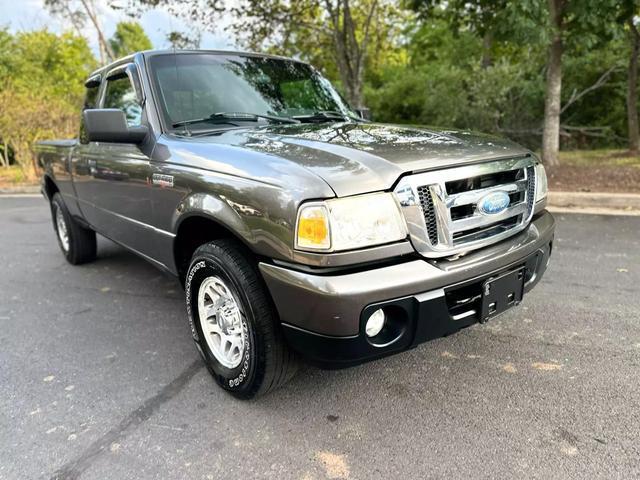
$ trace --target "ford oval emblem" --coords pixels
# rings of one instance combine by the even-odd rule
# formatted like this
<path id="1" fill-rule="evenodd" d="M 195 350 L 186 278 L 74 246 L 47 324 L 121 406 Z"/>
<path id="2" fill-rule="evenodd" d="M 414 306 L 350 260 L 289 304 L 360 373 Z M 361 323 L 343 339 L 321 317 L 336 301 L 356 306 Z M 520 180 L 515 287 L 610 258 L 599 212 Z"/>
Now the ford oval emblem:
<path id="1" fill-rule="evenodd" d="M 498 191 L 487 194 L 478 201 L 477 206 L 479 211 L 484 214 L 491 215 L 497 214 L 503 212 L 510 205 L 510 198 L 508 194 L 502 191 Z"/>

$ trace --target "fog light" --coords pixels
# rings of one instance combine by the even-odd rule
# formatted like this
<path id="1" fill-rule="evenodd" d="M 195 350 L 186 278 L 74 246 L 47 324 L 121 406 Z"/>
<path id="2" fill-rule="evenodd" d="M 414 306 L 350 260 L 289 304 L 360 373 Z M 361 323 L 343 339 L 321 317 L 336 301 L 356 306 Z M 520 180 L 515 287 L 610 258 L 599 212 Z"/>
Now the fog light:
<path id="1" fill-rule="evenodd" d="M 366 322 L 365 329 L 367 337 L 373 337 L 377 335 L 382 329 L 384 325 L 385 321 L 385 315 L 383 309 L 378 309 L 372 313 Z"/>

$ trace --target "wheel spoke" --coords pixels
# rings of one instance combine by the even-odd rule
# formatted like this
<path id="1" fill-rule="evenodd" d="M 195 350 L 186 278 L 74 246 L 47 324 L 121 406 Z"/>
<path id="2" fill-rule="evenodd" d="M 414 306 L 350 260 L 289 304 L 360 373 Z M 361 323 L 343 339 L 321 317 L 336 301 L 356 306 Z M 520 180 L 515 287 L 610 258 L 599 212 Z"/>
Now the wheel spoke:
<path id="1" fill-rule="evenodd" d="M 211 285 L 211 290 L 214 294 L 218 298 L 225 300 L 229 299 L 228 292 L 224 286 L 220 284 L 216 283 L 215 283 Z"/>
<path id="2" fill-rule="evenodd" d="M 228 368 L 236 368 L 240 363 L 244 354 L 245 342 L 242 329 L 243 319 L 243 313 L 227 285 L 218 277 L 213 276 L 205 279 L 200 286 L 198 297 L 198 314 L 203 333 L 208 346 L 215 359 Z"/>
<path id="3" fill-rule="evenodd" d="M 219 310 L 220 306 L 218 302 L 214 301 L 214 302 L 204 307 L 204 312 L 207 318 L 208 319 L 212 317 L 217 317 Z"/>
<path id="4" fill-rule="evenodd" d="M 233 336 L 232 345 L 232 350 L 237 349 L 241 354 L 244 346 L 244 341 L 241 336 L 242 335 L 235 335 Z"/>
<path id="5" fill-rule="evenodd" d="M 232 342 L 231 337 L 227 336 L 225 336 L 224 340 L 223 351 L 224 355 L 228 358 L 230 357 L 230 352 L 233 346 Z"/>
<path id="6" fill-rule="evenodd" d="M 209 322 L 208 328 L 207 330 L 212 334 L 216 334 L 222 337 L 224 334 L 221 329 L 219 325 L 215 322 Z"/>

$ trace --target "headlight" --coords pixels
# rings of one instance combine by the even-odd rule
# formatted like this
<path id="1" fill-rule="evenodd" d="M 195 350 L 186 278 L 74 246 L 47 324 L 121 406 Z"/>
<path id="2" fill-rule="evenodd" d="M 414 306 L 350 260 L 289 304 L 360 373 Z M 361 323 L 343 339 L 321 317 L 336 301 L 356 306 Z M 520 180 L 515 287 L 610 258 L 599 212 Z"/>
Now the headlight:
<path id="1" fill-rule="evenodd" d="M 537 202 L 546 198 L 548 189 L 547 179 L 546 172 L 544 167 L 541 163 L 537 163 L 535 167 L 536 181 L 536 194 L 535 201 Z"/>
<path id="2" fill-rule="evenodd" d="M 301 250 L 320 251 L 340 251 L 378 245 L 404 239 L 407 234 L 404 219 L 392 194 L 388 193 L 376 193 L 304 204 L 299 208 L 296 231 L 296 248 Z"/>

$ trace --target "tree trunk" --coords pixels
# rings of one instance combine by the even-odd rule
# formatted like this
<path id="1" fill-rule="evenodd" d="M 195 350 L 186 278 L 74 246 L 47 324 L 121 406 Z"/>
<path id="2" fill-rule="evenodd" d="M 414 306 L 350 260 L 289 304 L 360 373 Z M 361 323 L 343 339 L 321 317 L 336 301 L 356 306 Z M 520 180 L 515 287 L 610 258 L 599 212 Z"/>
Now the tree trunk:
<path id="1" fill-rule="evenodd" d="M 356 35 L 356 26 L 352 14 L 349 0 L 339 0 L 334 4 L 327 0 L 325 4 L 331 20 L 334 53 L 341 81 L 345 90 L 345 95 L 352 108 L 364 108 L 363 90 L 365 66 L 369 44 L 370 29 L 378 4 L 378 0 L 372 1 L 362 27 L 364 33 L 363 38 L 359 41 Z"/>
<path id="2" fill-rule="evenodd" d="M 493 63 L 492 53 L 491 50 L 493 42 L 493 36 L 491 30 L 486 30 L 484 34 L 482 39 L 483 43 L 481 66 L 484 69 L 490 67 Z"/>
<path id="3" fill-rule="evenodd" d="M 564 0 L 549 0 L 549 8 L 553 33 L 549 47 L 546 82 L 545 106 L 542 145 L 542 160 L 547 165 L 558 165 L 559 140 L 560 132 L 561 94 L 563 40 L 562 40 Z"/>
<path id="4" fill-rule="evenodd" d="M 9 160 L 9 146 L 7 141 L 3 141 L 3 162 L 4 166 L 8 169 L 10 165 Z"/>
<path id="5" fill-rule="evenodd" d="M 98 36 L 99 43 L 101 55 L 106 55 L 108 61 L 112 61 L 116 59 L 113 51 L 111 47 L 102 30 L 99 19 L 97 15 L 93 10 L 93 0 L 81 0 L 81 2 L 86 11 L 87 15 L 93 24 Z"/>
<path id="6" fill-rule="evenodd" d="M 633 155 L 638 155 L 640 145 L 640 136 L 638 122 L 637 97 L 638 63 L 638 58 L 640 50 L 640 33 L 633 22 L 633 18 L 629 18 L 628 23 L 630 28 L 631 42 L 632 46 L 628 69 L 627 102 L 628 132 L 629 153 Z"/>

